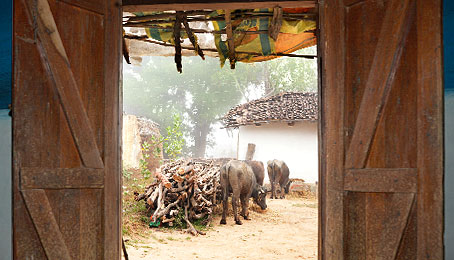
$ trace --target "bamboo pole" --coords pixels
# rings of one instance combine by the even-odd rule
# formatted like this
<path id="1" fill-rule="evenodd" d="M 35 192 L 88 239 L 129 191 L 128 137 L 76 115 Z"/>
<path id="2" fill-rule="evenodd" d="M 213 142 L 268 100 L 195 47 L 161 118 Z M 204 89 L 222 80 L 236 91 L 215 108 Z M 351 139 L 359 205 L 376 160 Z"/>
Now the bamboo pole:
<path id="1" fill-rule="evenodd" d="M 148 36 L 125 35 L 124 38 L 147 42 L 148 43 L 159 45 L 163 46 L 174 47 L 174 45 L 168 43 L 156 41 L 149 39 Z M 287 57 L 301 58 L 312 59 L 317 58 L 317 55 L 305 55 L 286 53 L 274 53 L 266 56 Z M 238 54 L 247 54 L 259 56 L 264 56 L 263 54 L 254 52 L 235 52 Z M 217 49 L 207 48 L 201 48 L 202 51 L 215 52 L 217 53 L 218 51 Z M 195 50 L 193 47 L 181 46 L 181 49 L 190 50 Z"/>
<path id="2" fill-rule="evenodd" d="M 235 54 L 235 46 L 234 42 L 232 26 L 231 15 L 231 10 L 227 9 L 226 8 L 225 13 L 226 31 L 228 44 L 230 67 L 231 69 L 235 69 L 235 61 L 236 63 Z"/>

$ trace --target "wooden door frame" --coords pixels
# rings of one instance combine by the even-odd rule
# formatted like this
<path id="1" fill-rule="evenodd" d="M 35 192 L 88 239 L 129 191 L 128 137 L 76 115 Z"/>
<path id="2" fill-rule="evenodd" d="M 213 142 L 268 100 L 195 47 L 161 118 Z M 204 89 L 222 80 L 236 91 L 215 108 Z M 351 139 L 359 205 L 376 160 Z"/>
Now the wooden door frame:
<path id="1" fill-rule="evenodd" d="M 416 0 L 417 53 L 419 57 L 417 63 L 418 101 L 417 99 L 418 126 L 417 135 L 418 143 L 417 166 L 418 170 L 417 181 L 417 237 L 418 259 L 443 259 L 443 253 L 443 91 L 442 62 L 442 19 L 441 1 Z M 344 114 L 344 81 L 346 58 L 344 51 L 345 19 L 344 3 L 338 1 L 320 0 L 319 10 L 321 37 L 319 43 L 320 52 L 323 60 L 320 69 L 321 74 L 320 105 L 320 172 L 319 259 L 344 259 L 345 240 L 344 233 L 344 215 L 343 198 L 346 191 L 344 186 L 346 169 L 344 168 L 347 152 L 344 147 L 345 131 L 343 122 Z M 352 4 L 360 1 L 347 1 Z M 421 98 L 430 95 L 431 99 Z"/>
<path id="2" fill-rule="evenodd" d="M 345 63 L 343 49 L 333 39 L 329 39 L 327 35 L 334 35 L 341 40 L 346 32 L 343 23 L 343 2 L 332 0 L 318 0 L 319 14 L 318 28 L 319 96 L 319 119 L 318 123 L 319 153 L 319 246 L 319 259 L 343 259 L 344 248 L 343 225 L 344 164 L 345 156 L 344 144 L 338 140 L 344 140 L 343 117 L 343 103 Z M 416 14 L 418 41 L 418 70 L 419 97 L 423 97 L 429 93 L 435 98 L 431 100 L 418 99 L 418 112 L 425 115 L 418 122 L 418 154 L 418 182 L 423 184 L 418 190 L 418 238 L 418 259 L 422 259 L 427 255 L 429 260 L 443 254 L 443 174 L 443 92 L 441 27 L 442 29 L 442 1 L 416 0 Z M 206 8 L 231 9 L 246 7 L 251 8 L 276 7 L 311 7 L 310 1 L 237 1 L 219 0 L 215 1 L 199 0 L 157 0 L 150 4 L 150 0 L 123 0 L 123 11 L 141 10 L 150 11 L 167 9 L 176 10 L 184 10 Z M 426 135 L 430 135 L 432 142 L 427 141 Z M 436 35 L 428 38 L 427 35 Z"/>

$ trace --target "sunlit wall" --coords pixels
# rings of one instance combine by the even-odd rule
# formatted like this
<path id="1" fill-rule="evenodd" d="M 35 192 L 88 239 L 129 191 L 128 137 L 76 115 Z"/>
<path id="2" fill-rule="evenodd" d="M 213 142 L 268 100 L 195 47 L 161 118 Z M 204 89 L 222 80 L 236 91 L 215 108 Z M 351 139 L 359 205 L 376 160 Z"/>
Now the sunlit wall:
<path id="1" fill-rule="evenodd" d="M 277 159 L 285 161 L 289 168 L 290 172 L 290 178 L 301 178 L 310 183 L 318 182 L 318 155 L 317 132 L 317 122 L 298 122 L 293 126 L 288 126 L 287 123 L 272 123 L 259 126 L 244 126 L 240 127 L 239 140 L 239 159 L 245 159 L 248 143 L 254 143 L 256 146 L 254 160 L 258 160 L 263 162 L 265 166 L 268 160 Z M 268 177 L 266 173 L 265 182 L 268 182 Z"/>

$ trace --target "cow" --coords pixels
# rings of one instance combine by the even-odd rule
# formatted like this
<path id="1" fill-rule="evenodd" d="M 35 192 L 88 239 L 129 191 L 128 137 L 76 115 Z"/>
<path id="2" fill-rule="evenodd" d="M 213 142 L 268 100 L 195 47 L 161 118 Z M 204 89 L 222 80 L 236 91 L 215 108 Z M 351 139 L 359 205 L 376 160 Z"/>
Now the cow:
<path id="1" fill-rule="evenodd" d="M 259 205 L 262 210 L 267 209 L 266 200 L 266 190 L 261 185 L 257 184 L 252 168 L 246 163 L 244 161 L 232 160 L 221 167 L 220 172 L 220 180 L 222 193 L 223 207 L 222 220 L 221 218 L 220 224 L 226 224 L 226 214 L 228 207 L 228 197 L 230 192 L 232 192 L 232 205 L 235 223 L 242 226 L 242 222 L 238 216 L 237 211 L 239 198 L 241 200 L 242 210 L 241 214 L 246 220 L 250 220 L 249 215 L 248 206 L 250 197 L 253 197 L 255 203 Z"/>
<path id="2" fill-rule="evenodd" d="M 246 160 L 243 162 L 246 162 L 251 167 L 256 178 L 257 183 L 263 186 L 264 178 L 264 173 L 265 171 L 263 163 L 260 161 Z"/>
<path id="3" fill-rule="evenodd" d="M 271 198 L 277 199 L 278 198 L 276 190 L 276 185 L 280 185 L 280 194 L 279 198 L 282 199 L 286 197 L 283 195 L 284 189 L 288 194 L 289 183 L 290 185 L 289 178 L 289 169 L 285 162 L 278 160 L 271 160 L 267 162 L 267 169 L 269 178 L 271 185 Z"/>

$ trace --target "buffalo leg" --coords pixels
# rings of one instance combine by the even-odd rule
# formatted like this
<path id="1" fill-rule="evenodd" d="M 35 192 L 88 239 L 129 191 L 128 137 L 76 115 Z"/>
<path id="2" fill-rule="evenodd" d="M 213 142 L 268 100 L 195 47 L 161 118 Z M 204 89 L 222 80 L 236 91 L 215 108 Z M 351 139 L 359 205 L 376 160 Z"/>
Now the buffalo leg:
<path id="1" fill-rule="evenodd" d="M 271 181 L 271 199 L 274 199 L 275 197 L 275 185 L 274 181 Z"/>
<path id="2" fill-rule="evenodd" d="M 238 215 L 238 209 L 239 193 L 239 189 L 234 189 L 234 191 L 232 197 L 232 205 L 234 217 L 235 223 L 238 225 L 242 225 L 242 223 Z"/>
<path id="3" fill-rule="evenodd" d="M 246 195 L 241 195 L 240 198 L 241 203 L 242 207 L 242 212 L 241 214 L 245 220 L 250 220 L 248 208 L 249 204 L 249 200 Z"/>
<path id="4" fill-rule="evenodd" d="M 222 218 L 220 222 L 220 224 L 226 224 L 226 216 L 228 208 L 229 184 L 227 176 L 226 177 L 225 169 L 221 168 L 221 176 L 220 180 L 221 184 L 221 190 L 223 206 Z"/>
<path id="5" fill-rule="evenodd" d="M 222 218 L 220 222 L 220 224 L 224 224 L 225 226 L 226 222 L 226 213 L 228 209 L 228 201 L 223 199 L 223 207 Z"/>

